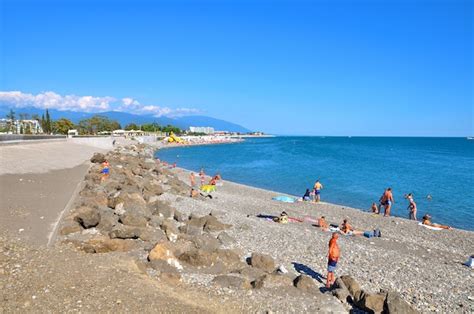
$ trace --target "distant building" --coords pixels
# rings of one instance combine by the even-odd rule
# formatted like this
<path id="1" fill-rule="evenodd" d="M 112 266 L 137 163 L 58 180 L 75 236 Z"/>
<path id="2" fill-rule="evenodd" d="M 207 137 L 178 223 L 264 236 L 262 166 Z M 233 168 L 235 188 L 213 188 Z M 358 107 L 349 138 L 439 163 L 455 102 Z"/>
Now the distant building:
<path id="1" fill-rule="evenodd" d="M 43 130 L 38 120 L 14 120 L 13 123 L 11 119 L 0 119 L 0 129 L 8 129 L 8 133 L 23 134 L 42 134 Z"/>
<path id="2" fill-rule="evenodd" d="M 210 127 L 195 127 L 191 126 L 190 128 L 189 126 L 189 132 L 194 133 L 215 134 L 214 133 L 214 128 Z"/>

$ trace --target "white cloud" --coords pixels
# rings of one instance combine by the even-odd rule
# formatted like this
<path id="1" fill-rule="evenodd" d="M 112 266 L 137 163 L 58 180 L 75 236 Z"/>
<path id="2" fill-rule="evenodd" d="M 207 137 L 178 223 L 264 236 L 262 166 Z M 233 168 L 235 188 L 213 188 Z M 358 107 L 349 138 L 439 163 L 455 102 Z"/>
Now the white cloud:
<path id="1" fill-rule="evenodd" d="M 88 112 L 102 112 L 112 110 L 132 113 L 135 114 L 143 114 L 152 115 L 156 117 L 164 116 L 173 117 L 182 116 L 200 113 L 199 110 L 191 108 L 179 108 L 175 109 L 154 105 L 144 105 L 134 98 L 128 97 L 122 98 L 120 101 L 113 97 L 108 96 L 102 97 L 67 95 L 63 96 L 51 91 L 43 92 L 35 95 L 18 91 L 0 91 L 0 105 L 12 106 L 17 108 L 30 107 L 55 109 L 63 111 L 67 110 L 71 111 Z"/>
<path id="2" fill-rule="evenodd" d="M 0 91 L 0 102 L 19 108 L 32 106 L 33 107 L 46 109 L 49 108 L 61 110 L 82 111 L 86 112 L 105 111 L 111 108 L 111 103 L 115 101 L 115 98 L 107 96 L 103 97 L 83 96 L 69 95 L 63 96 L 51 91 L 40 93 L 36 95 L 25 93 L 18 91 Z"/>

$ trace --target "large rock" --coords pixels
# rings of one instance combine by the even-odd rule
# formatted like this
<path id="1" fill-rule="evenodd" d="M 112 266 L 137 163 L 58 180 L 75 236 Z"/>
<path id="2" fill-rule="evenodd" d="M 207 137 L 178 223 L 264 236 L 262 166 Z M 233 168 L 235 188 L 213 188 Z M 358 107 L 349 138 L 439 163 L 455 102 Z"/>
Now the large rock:
<path id="1" fill-rule="evenodd" d="M 349 302 L 353 299 L 352 298 L 347 288 L 344 283 L 340 277 L 339 277 L 335 280 L 334 285 L 334 290 L 332 291 L 333 295 L 341 301 L 344 302 Z"/>
<path id="2" fill-rule="evenodd" d="M 125 252 L 129 251 L 134 248 L 134 242 L 131 240 L 114 239 L 110 239 L 106 237 L 99 237 L 91 239 L 83 244 L 82 248 L 85 252 L 92 253 L 105 253 L 115 251 Z"/>
<path id="3" fill-rule="evenodd" d="M 256 280 L 261 277 L 263 277 L 266 273 L 260 269 L 248 266 L 245 266 L 238 270 L 236 270 L 236 274 L 237 273 L 244 277 L 248 279 L 252 282 Z"/>
<path id="4" fill-rule="evenodd" d="M 76 210 L 75 221 L 76 221 L 85 228 L 89 228 L 97 226 L 99 223 L 101 218 L 99 212 L 95 209 L 91 209 L 93 208 L 82 206 L 84 207 L 81 207 Z"/>
<path id="5" fill-rule="evenodd" d="M 123 215 L 120 218 L 120 222 L 125 225 L 129 226 L 140 227 L 145 227 L 147 226 L 147 222 L 146 218 L 138 213 L 131 211 L 133 212 L 127 212 Z"/>
<path id="6" fill-rule="evenodd" d="M 128 226 L 122 225 L 116 225 L 109 233 L 109 237 L 113 239 L 113 238 L 126 239 L 138 239 L 142 233 L 142 229 L 137 227 Z"/>
<path id="7" fill-rule="evenodd" d="M 384 312 L 388 314 L 414 314 L 419 313 L 409 305 L 407 302 L 402 299 L 398 293 L 394 292 L 388 292 L 385 300 L 384 307 Z"/>
<path id="8" fill-rule="evenodd" d="M 383 293 L 375 294 L 366 293 L 365 291 L 362 291 L 358 300 L 355 301 L 356 306 L 362 309 L 367 312 L 372 313 L 382 313 L 386 296 L 387 295 Z"/>
<path id="9" fill-rule="evenodd" d="M 293 279 L 290 277 L 285 275 L 275 274 L 267 274 L 258 278 L 252 282 L 252 286 L 257 289 L 264 288 L 279 288 L 292 287 L 293 285 Z"/>
<path id="10" fill-rule="evenodd" d="M 62 227 L 60 231 L 60 235 L 68 235 L 74 233 L 76 233 L 82 231 L 82 229 L 80 225 L 76 222 L 74 221 L 70 221 L 72 222 L 67 223 Z"/>
<path id="11" fill-rule="evenodd" d="M 248 279 L 242 277 L 230 275 L 223 275 L 219 276 L 216 276 L 213 280 L 212 282 L 216 285 L 223 288 L 240 289 L 251 289 L 251 285 Z"/>
<path id="12" fill-rule="evenodd" d="M 219 247 L 219 241 L 215 238 L 210 235 L 206 234 L 202 235 L 190 237 L 189 237 L 191 242 L 194 244 L 197 249 L 200 249 L 205 251 L 212 252 L 216 251 Z"/>
<path id="13" fill-rule="evenodd" d="M 90 161 L 93 163 L 102 163 L 106 161 L 105 155 L 101 153 L 96 153 L 91 157 Z"/>
<path id="14" fill-rule="evenodd" d="M 182 269 L 183 268 L 177 259 L 173 251 L 173 249 L 170 243 L 171 242 L 161 242 L 157 244 L 156 244 L 154 248 L 150 251 L 148 257 L 148 261 L 152 262 L 155 261 L 164 261 L 168 264 L 178 269 Z"/>
<path id="15" fill-rule="evenodd" d="M 221 244 L 225 246 L 229 246 L 235 243 L 236 242 L 234 238 L 233 238 L 225 232 L 221 232 L 217 237 L 217 239 L 219 242 Z"/>
<path id="16" fill-rule="evenodd" d="M 153 244 L 164 241 L 166 240 L 166 236 L 163 231 L 159 229 L 151 230 L 149 228 L 141 230 L 139 237 L 142 241 L 149 242 Z"/>
<path id="17" fill-rule="evenodd" d="M 179 211 L 177 210 L 175 210 L 174 213 L 174 217 L 173 217 L 176 221 L 181 222 L 185 222 L 187 219 L 186 215 L 185 215 Z"/>
<path id="18" fill-rule="evenodd" d="M 174 221 L 170 220 L 164 220 L 161 225 L 161 228 L 165 233 L 169 241 L 174 242 L 177 240 L 179 232 L 178 233 L 178 229 L 175 224 Z"/>
<path id="19" fill-rule="evenodd" d="M 340 276 L 340 278 L 349 291 L 349 292 L 355 300 L 355 299 L 357 295 L 361 290 L 360 286 L 356 280 L 352 277 L 348 275 L 342 275 L 344 276 Z"/>
<path id="20" fill-rule="evenodd" d="M 308 276 L 304 275 L 300 275 L 294 279 L 294 286 L 300 290 L 307 292 L 315 291 L 316 287 L 314 280 Z"/>
<path id="21" fill-rule="evenodd" d="M 247 266 L 245 262 L 243 260 L 240 255 L 236 250 L 226 249 L 218 249 L 216 252 L 218 261 L 224 264 L 225 267 L 229 270 L 233 271 L 239 269 L 241 269 Z"/>
<path id="22" fill-rule="evenodd" d="M 97 227 L 100 231 L 105 234 L 113 230 L 114 227 L 118 225 L 118 217 L 111 212 L 110 210 L 106 211 L 101 209 L 100 213 L 101 217 L 100 222 Z"/>
<path id="23" fill-rule="evenodd" d="M 210 215 L 206 217 L 206 219 L 205 223 L 203 227 L 203 230 L 207 232 L 214 232 L 221 231 L 227 229 L 231 227 L 231 225 L 225 224 L 219 221 L 218 220 L 216 217 Z"/>
<path id="24" fill-rule="evenodd" d="M 217 260 L 217 254 L 214 252 L 207 252 L 202 250 L 196 249 L 192 249 L 190 250 L 185 252 L 179 256 L 179 260 L 183 261 L 192 266 L 201 267 L 209 267 L 213 265 Z"/>
<path id="25" fill-rule="evenodd" d="M 169 203 L 160 201 L 157 201 L 153 203 L 153 212 L 152 210 L 153 215 L 156 215 L 165 219 L 172 219 L 174 218 L 175 210 Z"/>
<path id="26" fill-rule="evenodd" d="M 264 254 L 256 253 L 252 253 L 252 254 L 250 258 L 250 265 L 254 267 L 258 268 L 268 273 L 272 273 L 276 268 L 274 260 L 271 256 Z"/>

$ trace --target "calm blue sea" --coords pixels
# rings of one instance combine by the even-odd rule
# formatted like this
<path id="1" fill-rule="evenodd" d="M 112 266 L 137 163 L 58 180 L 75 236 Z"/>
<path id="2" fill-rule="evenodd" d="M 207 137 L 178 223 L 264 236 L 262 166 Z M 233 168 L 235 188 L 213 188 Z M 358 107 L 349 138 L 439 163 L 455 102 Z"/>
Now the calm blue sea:
<path id="1" fill-rule="evenodd" d="M 307 188 L 311 188 L 315 180 L 319 178 L 324 186 L 322 193 L 322 200 L 352 207 L 368 210 L 373 202 L 377 202 L 386 187 L 393 187 L 395 202 L 392 213 L 397 216 L 408 217 L 407 202 L 403 197 L 405 193 L 413 192 L 418 206 L 418 219 L 425 213 L 431 213 L 434 222 L 445 223 L 462 229 L 474 230 L 474 141 L 463 138 L 437 138 L 327 137 L 277 137 L 269 138 L 249 139 L 239 144 L 191 147 L 167 149 L 157 152 L 158 157 L 169 162 L 177 162 L 178 166 L 197 171 L 203 166 L 207 174 L 221 173 L 224 179 L 253 186 L 301 196 Z M 431 201 L 426 198 L 429 193 L 432 197 Z"/>

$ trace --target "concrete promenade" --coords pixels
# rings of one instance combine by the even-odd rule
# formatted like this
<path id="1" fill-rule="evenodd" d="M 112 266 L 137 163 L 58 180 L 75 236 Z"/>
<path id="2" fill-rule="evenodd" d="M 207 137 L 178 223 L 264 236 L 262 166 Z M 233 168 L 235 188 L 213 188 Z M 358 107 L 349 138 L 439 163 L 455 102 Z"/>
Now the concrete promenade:
<path id="1" fill-rule="evenodd" d="M 4 229 L 34 244 L 45 245 L 48 241 L 48 237 L 53 230 L 58 218 L 73 194 L 77 186 L 81 182 L 89 167 L 89 160 L 94 152 L 104 152 L 112 146 L 104 145 L 105 149 L 97 147 L 101 144 L 94 141 L 93 146 L 75 143 L 72 141 L 54 141 L 23 145 L 19 144 L 0 146 L 0 218 L 0 229 Z"/>

